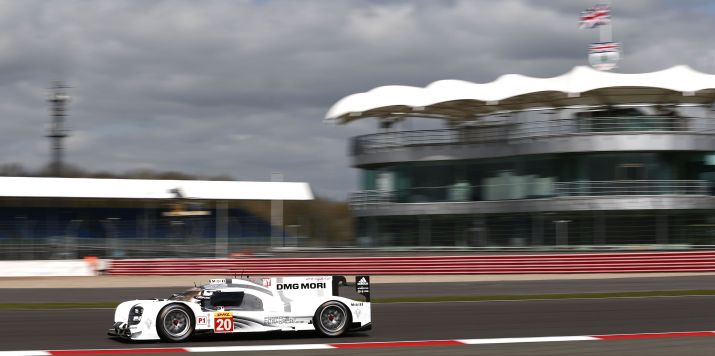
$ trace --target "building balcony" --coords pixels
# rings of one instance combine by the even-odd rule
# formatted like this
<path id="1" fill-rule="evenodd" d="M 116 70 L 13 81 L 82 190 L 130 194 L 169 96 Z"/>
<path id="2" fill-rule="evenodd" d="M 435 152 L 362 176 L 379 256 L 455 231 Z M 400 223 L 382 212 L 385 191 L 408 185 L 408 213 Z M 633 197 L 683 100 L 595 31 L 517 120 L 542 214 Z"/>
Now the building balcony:
<path id="1" fill-rule="evenodd" d="M 389 215 L 388 210 L 392 209 L 409 211 L 413 213 L 434 214 L 469 212 L 462 207 L 476 204 L 478 208 L 471 210 L 482 212 L 514 211 L 529 210 L 538 211 L 566 209 L 564 203 L 571 204 L 576 200 L 585 205 L 585 210 L 596 209 L 597 201 L 608 201 L 614 204 L 614 198 L 623 198 L 609 208 L 604 204 L 604 210 L 665 208 L 663 209 L 679 209 L 668 202 L 660 206 L 652 206 L 663 199 L 648 199 L 651 198 L 675 197 L 672 201 L 686 200 L 701 197 L 710 199 L 714 192 L 710 181 L 702 180 L 630 180 L 551 182 L 545 179 L 540 179 L 530 184 L 492 184 L 471 186 L 465 183 L 460 183 L 444 187 L 418 187 L 388 191 L 369 190 L 355 192 L 350 195 L 349 202 L 358 215 L 371 215 L 370 211 L 383 210 L 380 215 Z M 630 206 L 622 202 L 631 202 Z M 400 206 L 412 208 L 400 209 Z"/>
<path id="2" fill-rule="evenodd" d="M 588 151 L 623 150 L 715 150 L 715 141 L 711 139 L 715 132 L 715 119 L 703 117 L 634 116 L 630 117 L 576 117 L 528 121 L 507 119 L 447 129 L 384 132 L 360 136 L 353 138 L 351 151 L 357 166 L 387 162 L 429 159 L 433 157 L 440 159 L 462 159 L 507 156 L 527 154 Z"/>

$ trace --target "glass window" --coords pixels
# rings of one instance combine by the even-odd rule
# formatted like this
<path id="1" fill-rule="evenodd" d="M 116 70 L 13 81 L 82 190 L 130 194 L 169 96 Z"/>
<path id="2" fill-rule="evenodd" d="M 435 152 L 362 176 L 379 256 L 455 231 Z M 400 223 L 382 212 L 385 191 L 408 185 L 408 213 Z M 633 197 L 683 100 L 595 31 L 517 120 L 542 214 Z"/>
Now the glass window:
<path id="1" fill-rule="evenodd" d="M 367 170 L 361 170 L 362 176 L 361 182 L 363 191 L 364 190 L 375 190 L 376 188 L 376 181 L 377 171 L 373 170 L 369 170 L 365 169 Z"/>
<path id="2" fill-rule="evenodd" d="M 715 154 L 706 154 L 705 157 L 705 165 L 711 166 L 715 165 Z"/>
<path id="3" fill-rule="evenodd" d="M 214 292 L 210 298 L 210 302 L 212 306 L 221 306 L 225 307 L 230 306 L 239 306 L 243 298 L 244 294 L 243 292 Z"/>

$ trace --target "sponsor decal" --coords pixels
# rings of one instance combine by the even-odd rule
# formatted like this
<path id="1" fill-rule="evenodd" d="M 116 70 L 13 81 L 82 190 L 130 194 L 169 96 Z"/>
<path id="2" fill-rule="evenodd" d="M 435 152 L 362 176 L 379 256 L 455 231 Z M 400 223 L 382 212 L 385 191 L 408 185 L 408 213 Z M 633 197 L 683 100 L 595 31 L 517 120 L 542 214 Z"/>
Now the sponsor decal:
<path id="1" fill-rule="evenodd" d="M 364 306 L 363 305 L 363 303 L 361 302 L 357 303 L 351 303 L 351 306 L 358 307 Z"/>
<path id="2" fill-rule="evenodd" d="M 264 323 L 268 325 L 272 325 L 291 324 L 295 324 L 296 322 L 296 318 L 294 317 L 281 316 L 278 316 L 274 317 L 265 317 L 264 319 Z"/>
<path id="3" fill-rule="evenodd" d="M 210 279 L 209 282 L 209 284 L 226 284 L 226 279 Z"/>
<path id="4" fill-rule="evenodd" d="M 209 323 L 208 322 L 208 316 L 197 316 L 197 326 L 204 326 L 208 327 Z"/>
<path id="5" fill-rule="evenodd" d="M 356 289 L 357 293 L 367 296 L 369 295 L 370 291 L 370 289 L 369 276 L 356 276 Z"/>
<path id="6" fill-rule="evenodd" d="M 263 278 L 262 281 L 262 286 L 265 287 L 270 287 L 272 283 L 272 282 L 271 278 Z"/>
<path id="7" fill-rule="evenodd" d="M 306 282 L 302 283 L 283 283 L 277 284 L 277 290 L 287 290 L 308 289 L 322 289 L 326 288 L 327 283 L 321 282 Z"/>
<path id="8" fill-rule="evenodd" d="M 233 312 L 214 312 L 214 333 L 229 333 L 234 331 Z"/>

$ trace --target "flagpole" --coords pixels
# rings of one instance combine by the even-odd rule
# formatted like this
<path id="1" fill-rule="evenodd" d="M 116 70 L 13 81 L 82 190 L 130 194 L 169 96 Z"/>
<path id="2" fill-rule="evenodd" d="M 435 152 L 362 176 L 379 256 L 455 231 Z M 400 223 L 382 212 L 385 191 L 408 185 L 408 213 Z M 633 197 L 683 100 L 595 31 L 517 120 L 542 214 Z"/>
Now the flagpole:
<path id="1" fill-rule="evenodd" d="M 606 42 L 612 42 L 612 27 L 611 29 L 612 23 L 612 19 L 607 25 L 599 26 L 600 36 L 600 41 L 601 43 Z"/>
<path id="2" fill-rule="evenodd" d="M 612 27 L 613 19 L 611 18 L 606 25 L 599 26 L 599 31 L 600 41 L 601 43 L 606 42 L 612 42 Z M 611 9 L 611 1 L 609 0 L 605 0 L 603 3 L 608 6 L 609 9 Z"/>

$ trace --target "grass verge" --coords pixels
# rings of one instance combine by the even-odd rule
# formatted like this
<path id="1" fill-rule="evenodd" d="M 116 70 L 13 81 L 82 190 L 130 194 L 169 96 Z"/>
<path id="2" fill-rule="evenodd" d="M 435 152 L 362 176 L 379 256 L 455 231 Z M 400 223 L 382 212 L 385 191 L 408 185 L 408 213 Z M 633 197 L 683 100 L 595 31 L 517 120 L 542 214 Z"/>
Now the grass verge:
<path id="1" fill-rule="evenodd" d="M 429 302 L 487 301 L 545 300 L 570 299 L 583 299 L 656 297 L 701 296 L 715 295 L 715 290 L 673 290 L 669 291 L 649 291 L 627 292 L 581 293 L 545 294 L 511 295 L 482 295 L 448 296 L 408 297 L 373 298 L 372 303 Z M 63 302 L 41 303 L 0 303 L 0 310 L 69 309 L 110 308 L 114 308 L 120 303 L 116 301 L 114 302 Z"/>

